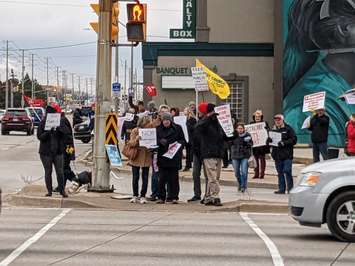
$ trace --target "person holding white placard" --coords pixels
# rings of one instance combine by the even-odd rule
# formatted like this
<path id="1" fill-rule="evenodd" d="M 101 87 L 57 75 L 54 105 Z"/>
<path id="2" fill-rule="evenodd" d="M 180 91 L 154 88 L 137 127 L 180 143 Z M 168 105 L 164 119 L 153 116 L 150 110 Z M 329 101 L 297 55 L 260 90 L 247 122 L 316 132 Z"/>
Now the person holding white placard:
<path id="1" fill-rule="evenodd" d="M 297 138 L 294 131 L 290 126 L 285 123 L 283 114 L 278 114 L 274 116 L 274 121 L 275 125 L 270 132 L 274 132 L 279 133 L 276 135 L 281 135 L 280 139 L 276 145 L 272 147 L 272 158 L 274 159 L 276 168 L 278 175 L 278 183 L 279 189 L 274 194 L 284 194 L 290 191 L 293 187 L 292 165 L 293 155 L 293 148 L 297 142 Z M 268 142 L 275 142 L 275 139 L 269 139 Z"/>

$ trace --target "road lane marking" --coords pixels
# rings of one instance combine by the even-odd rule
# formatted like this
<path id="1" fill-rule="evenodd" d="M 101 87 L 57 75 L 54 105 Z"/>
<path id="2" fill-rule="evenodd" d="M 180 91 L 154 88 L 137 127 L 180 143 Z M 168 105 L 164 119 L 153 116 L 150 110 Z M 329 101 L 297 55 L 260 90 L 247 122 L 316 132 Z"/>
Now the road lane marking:
<path id="1" fill-rule="evenodd" d="M 270 253 L 273 261 L 274 266 L 284 266 L 284 263 L 282 258 L 276 246 L 270 238 L 255 224 L 251 218 L 249 218 L 248 214 L 244 213 L 240 213 L 241 218 L 245 221 L 254 232 L 262 239 L 269 250 Z"/>
<path id="2" fill-rule="evenodd" d="M 43 235 L 55 225 L 68 213 L 72 210 L 70 209 L 65 209 L 58 215 L 54 218 L 45 226 L 41 229 L 34 235 L 26 241 L 20 246 L 15 250 L 7 257 L 2 261 L 0 262 L 0 266 L 6 266 L 13 262 L 16 258 L 20 256 L 23 252 L 33 244 L 39 240 Z"/>

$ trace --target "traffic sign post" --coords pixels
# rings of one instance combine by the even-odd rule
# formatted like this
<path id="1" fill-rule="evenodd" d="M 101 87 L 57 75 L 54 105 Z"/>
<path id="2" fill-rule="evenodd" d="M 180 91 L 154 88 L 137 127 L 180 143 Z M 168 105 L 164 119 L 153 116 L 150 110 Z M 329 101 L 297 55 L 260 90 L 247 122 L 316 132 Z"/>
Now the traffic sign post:
<path id="1" fill-rule="evenodd" d="M 118 97 L 120 93 L 121 89 L 121 84 L 117 82 L 116 82 L 112 84 L 112 94 L 114 97 Z"/>

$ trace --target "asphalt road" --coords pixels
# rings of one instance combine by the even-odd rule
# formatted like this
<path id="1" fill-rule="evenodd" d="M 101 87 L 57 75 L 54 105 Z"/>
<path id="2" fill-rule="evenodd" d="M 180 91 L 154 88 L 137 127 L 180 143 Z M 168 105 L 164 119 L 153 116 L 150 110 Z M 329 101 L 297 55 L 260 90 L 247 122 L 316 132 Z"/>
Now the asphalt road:
<path id="1" fill-rule="evenodd" d="M 339 243 L 331 237 L 326 228 L 319 229 L 301 227 L 286 215 L 270 214 L 209 213 L 129 212 L 46 209 L 26 209 L 8 208 L 3 210 L 0 219 L 0 265 L 65 265 L 230 265 L 355 265 L 355 244 Z"/>
<path id="2" fill-rule="evenodd" d="M 20 189 L 27 183 L 43 182 L 43 175 L 44 177 L 43 167 L 39 158 L 38 150 L 39 146 L 39 142 L 36 137 L 36 131 L 34 136 L 28 136 L 24 133 L 18 132 L 13 132 L 7 136 L 0 135 L 0 185 L 4 193 L 11 193 Z M 76 142 L 76 155 L 78 156 L 87 150 L 91 144 L 83 144 L 80 142 Z"/>

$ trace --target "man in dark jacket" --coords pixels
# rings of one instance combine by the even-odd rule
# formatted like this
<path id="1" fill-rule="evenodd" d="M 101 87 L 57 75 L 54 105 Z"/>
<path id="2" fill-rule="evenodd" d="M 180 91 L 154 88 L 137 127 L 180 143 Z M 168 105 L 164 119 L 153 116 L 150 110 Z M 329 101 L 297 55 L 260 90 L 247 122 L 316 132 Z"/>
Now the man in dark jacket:
<path id="1" fill-rule="evenodd" d="M 295 133 L 293 129 L 288 125 L 284 122 L 284 118 L 282 114 L 278 114 L 274 116 L 274 121 L 275 125 L 272 131 L 276 132 L 281 134 L 281 140 L 276 145 L 272 147 L 272 158 L 274 159 L 277 172 L 278 172 L 278 181 L 279 189 L 274 194 L 285 194 L 286 190 L 285 178 L 287 183 L 287 191 L 289 192 L 293 187 L 292 167 L 293 153 L 293 148 L 297 142 L 297 138 Z"/>
<path id="2" fill-rule="evenodd" d="M 122 127 L 121 135 L 121 139 L 126 141 L 126 142 L 130 140 L 130 135 L 132 130 L 137 127 L 138 117 L 139 116 L 135 115 L 134 116 L 133 120 L 129 121 L 124 121 Z M 133 108 L 132 108 L 126 113 L 135 114 L 135 112 Z"/>
<path id="3" fill-rule="evenodd" d="M 159 168 L 158 195 L 159 199 L 156 203 L 161 203 L 170 202 L 174 204 L 178 203 L 180 187 L 179 186 L 179 171 L 182 167 L 182 150 L 185 143 L 184 135 L 181 126 L 173 123 L 173 119 L 170 113 L 163 113 L 161 116 L 162 123 L 157 128 L 158 155 L 157 163 Z M 165 156 L 169 149 L 170 145 L 175 143 L 181 144 L 181 146 L 174 156 L 171 159 Z M 168 194 L 166 197 L 166 184 L 168 187 Z"/>
<path id="4" fill-rule="evenodd" d="M 70 131 L 65 124 L 63 119 L 61 119 L 59 127 L 48 130 L 45 129 L 45 126 L 48 114 L 56 113 L 56 110 L 52 106 L 47 106 L 46 111 L 46 116 L 41 122 L 38 128 L 37 133 L 37 137 L 40 142 L 40 146 L 39 150 L 40 158 L 44 167 L 45 175 L 45 181 L 48 193 L 45 195 L 49 197 L 52 196 L 52 168 L 54 164 L 57 177 L 58 186 L 58 190 L 63 197 L 67 197 L 64 186 L 63 162 L 64 140 L 64 136 L 70 133 Z"/>
<path id="5" fill-rule="evenodd" d="M 327 160 L 328 156 L 328 147 L 327 143 L 328 139 L 329 122 L 329 118 L 326 114 L 325 116 L 325 111 L 324 109 L 321 109 L 317 110 L 315 115 L 311 118 L 309 130 L 313 133 L 311 133 L 311 138 L 313 150 L 313 158 L 314 162 L 319 162 L 320 160 L 320 153 L 322 156 L 323 160 Z"/>
<path id="6" fill-rule="evenodd" d="M 207 195 L 205 197 L 205 205 L 209 205 L 222 206 L 221 201 L 219 195 L 220 189 L 219 182 L 221 171 L 223 154 L 224 152 L 223 143 L 225 139 L 224 136 L 223 130 L 219 124 L 217 117 L 217 115 L 214 110 L 215 105 L 210 103 L 200 107 L 200 112 L 204 113 L 205 117 L 197 124 L 196 128 L 199 132 L 200 136 L 200 154 L 208 179 Z"/>

